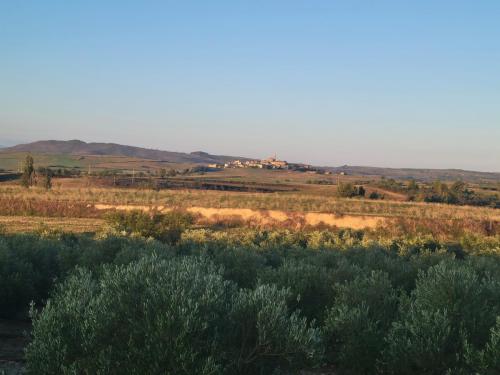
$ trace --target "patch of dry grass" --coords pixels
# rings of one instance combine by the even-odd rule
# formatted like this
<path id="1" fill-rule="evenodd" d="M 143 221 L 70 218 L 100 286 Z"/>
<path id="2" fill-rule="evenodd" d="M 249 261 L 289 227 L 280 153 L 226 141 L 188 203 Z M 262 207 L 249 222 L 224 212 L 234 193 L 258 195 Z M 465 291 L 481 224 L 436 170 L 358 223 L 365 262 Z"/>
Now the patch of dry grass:
<path id="1" fill-rule="evenodd" d="M 157 191 L 142 189 L 88 188 L 56 187 L 48 192 L 42 189 L 34 188 L 27 190 L 15 185 L 1 184 L 0 189 L 0 215 L 12 212 L 10 200 L 14 199 L 33 202 L 40 201 L 45 205 L 74 205 L 75 210 L 82 209 L 89 204 L 134 205 L 162 206 L 176 208 L 202 207 L 211 208 L 228 208 L 284 211 L 289 212 L 309 212 L 330 213 L 338 215 L 354 215 L 396 217 L 427 219 L 468 219 L 500 221 L 500 210 L 490 208 L 463 206 L 455 206 L 443 204 L 412 202 L 386 201 L 376 201 L 361 199 L 348 199 L 326 196 L 322 196 L 298 193 L 250 193 L 192 190 L 165 190 Z"/>
<path id="2" fill-rule="evenodd" d="M 24 216 L 0 216 L 0 227 L 7 233 L 26 233 L 33 232 L 56 231 L 78 233 L 93 233 L 103 228 L 104 221 L 100 219 L 74 218 L 58 218 L 46 217 Z"/>

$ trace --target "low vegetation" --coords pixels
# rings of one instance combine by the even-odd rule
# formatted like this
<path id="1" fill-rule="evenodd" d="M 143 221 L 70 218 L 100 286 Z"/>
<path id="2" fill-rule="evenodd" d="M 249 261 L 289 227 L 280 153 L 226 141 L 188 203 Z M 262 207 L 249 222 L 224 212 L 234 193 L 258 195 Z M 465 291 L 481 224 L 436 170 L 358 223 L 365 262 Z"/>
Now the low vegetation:
<path id="1" fill-rule="evenodd" d="M 365 195 L 365 188 L 362 186 L 356 186 L 351 183 L 340 183 L 337 187 L 337 195 L 340 197 L 347 198 L 360 197 L 364 197 Z"/>
<path id="2" fill-rule="evenodd" d="M 194 217 L 187 213 L 179 211 L 172 211 L 165 214 L 161 214 L 153 212 L 149 213 L 137 211 L 125 212 L 114 211 L 106 214 L 106 220 L 112 228 L 121 233 L 131 235 L 135 235 L 148 238 L 149 237 L 171 244 L 177 243 L 180 239 L 182 234 L 186 228 L 192 225 L 194 221 Z"/>
<path id="3" fill-rule="evenodd" d="M 222 374 L 292 373 L 299 369 L 333 366 L 338 374 L 496 374 L 500 369 L 500 237 L 465 237 L 452 242 L 439 242 L 430 237 L 375 239 L 358 230 L 320 231 L 261 230 L 244 228 L 216 230 L 190 228 L 190 218 L 175 212 L 164 218 L 136 213 L 122 214 L 108 219 L 115 224 L 115 232 L 96 236 L 55 233 L 0 236 L 1 318 L 25 317 L 30 303 L 33 322 L 32 342 L 27 349 L 27 371 L 34 374 L 73 373 L 107 373 L 126 367 L 130 373 L 159 372 Z M 162 232 L 177 228 L 182 233 L 174 242 Z"/>
<path id="4" fill-rule="evenodd" d="M 340 198 L 336 196 L 322 196 L 288 192 L 264 194 L 193 190 L 163 190 L 157 191 L 149 189 L 83 188 L 59 187 L 57 182 L 52 180 L 52 189 L 48 192 L 42 188 L 25 189 L 14 185 L 0 185 L 0 215 L 15 215 L 92 217 L 97 213 L 93 208 L 93 204 L 140 205 L 162 206 L 176 208 L 199 207 L 222 208 L 242 208 L 296 212 L 322 212 L 343 215 L 375 215 L 393 217 L 433 219 L 500 219 L 500 211 L 495 208 L 446 205 L 415 202 L 401 202 L 386 200 L 376 200 L 353 198 Z"/>
<path id="5" fill-rule="evenodd" d="M 455 205 L 486 206 L 487 207 L 500 208 L 500 198 L 498 194 L 479 194 L 473 190 L 464 181 L 459 181 L 449 184 L 437 180 L 430 184 L 417 183 L 414 179 L 406 183 L 401 181 L 397 181 L 393 179 L 381 179 L 373 185 L 389 191 L 405 194 L 410 201 L 418 201 L 438 203 L 443 203 Z M 486 188 L 480 190 L 485 190 L 496 191 L 487 185 Z"/>

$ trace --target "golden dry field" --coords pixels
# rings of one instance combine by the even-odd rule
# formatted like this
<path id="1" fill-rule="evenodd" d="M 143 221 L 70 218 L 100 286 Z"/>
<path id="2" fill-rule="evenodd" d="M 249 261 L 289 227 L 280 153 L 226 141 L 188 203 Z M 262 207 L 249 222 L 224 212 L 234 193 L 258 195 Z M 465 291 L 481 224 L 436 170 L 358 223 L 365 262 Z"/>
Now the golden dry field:
<path id="1" fill-rule="evenodd" d="M 74 179 L 60 186 L 56 182 L 50 191 L 35 187 L 27 189 L 12 183 L 0 184 L 0 200 L 43 202 L 48 204 L 63 203 L 69 205 L 83 203 L 89 205 L 101 204 L 114 205 L 137 205 L 154 207 L 158 206 L 178 208 L 198 207 L 217 208 L 244 208 L 260 210 L 279 210 L 284 211 L 333 213 L 339 215 L 369 215 L 393 217 L 402 217 L 444 219 L 483 219 L 500 220 L 500 212 L 492 208 L 417 202 L 406 202 L 390 200 L 373 200 L 350 198 L 341 198 L 330 195 L 315 194 L 299 192 L 257 193 L 193 190 L 165 190 L 108 188 L 83 187 L 78 185 L 70 186 Z"/>
<path id="2" fill-rule="evenodd" d="M 371 200 L 364 198 L 342 198 L 335 196 L 335 186 L 311 186 L 304 184 L 301 190 L 292 192 L 256 193 L 187 189 L 173 190 L 168 189 L 158 190 L 143 188 L 92 187 L 86 177 L 85 178 L 54 179 L 53 188 L 49 191 L 38 187 L 24 188 L 13 182 L 0 183 L 0 222 L 7 231 L 27 231 L 44 225 L 54 229 L 75 232 L 92 232 L 99 229 L 99 221 L 108 211 L 135 210 L 165 212 L 175 209 L 188 211 L 196 216 L 199 223 L 203 225 L 220 224 L 285 227 L 331 227 L 357 229 L 383 229 L 387 231 L 436 234 L 466 231 L 490 234 L 496 233 L 500 217 L 500 210 L 492 208 L 403 201 L 397 199 Z"/>

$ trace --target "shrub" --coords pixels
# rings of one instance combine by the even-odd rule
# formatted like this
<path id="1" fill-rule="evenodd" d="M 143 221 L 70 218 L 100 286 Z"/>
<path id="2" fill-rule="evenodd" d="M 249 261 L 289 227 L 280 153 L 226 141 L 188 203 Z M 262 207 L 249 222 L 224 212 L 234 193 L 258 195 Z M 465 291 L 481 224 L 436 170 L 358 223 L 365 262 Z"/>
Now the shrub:
<path id="1" fill-rule="evenodd" d="M 183 374 L 209 374 L 220 372 L 223 368 L 219 337 L 224 330 L 225 318 L 229 312 L 232 287 L 230 283 L 223 280 L 220 271 L 206 261 L 188 258 L 169 261 L 160 261 L 153 257 L 125 267 L 107 269 L 98 282 L 94 280 L 90 272 L 81 271 L 58 288 L 54 296 L 41 313 L 33 315 L 33 340 L 27 350 L 28 369 L 30 373 L 43 374 L 66 373 L 115 373 L 124 370 L 131 374 L 157 373 L 161 372 Z"/>
<path id="2" fill-rule="evenodd" d="M 229 358 L 231 358 L 231 373 L 238 374 L 269 374 L 278 369 L 285 370 L 301 368 L 318 362 L 321 358 L 322 351 L 320 331 L 318 329 L 309 327 L 305 318 L 301 318 L 297 312 L 290 313 L 286 302 L 289 297 L 289 290 L 279 289 L 273 285 L 260 285 L 255 290 L 242 289 L 236 296 L 231 315 L 232 331 L 232 339 L 229 343 L 228 350 Z"/>
<path id="3" fill-rule="evenodd" d="M 500 373 L 500 316 L 499 316 L 494 327 L 491 328 L 490 334 L 490 338 L 483 350 L 476 351 L 466 343 L 466 359 L 471 368 L 475 368 L 479 373 L 487 375 L 492 375 Z"/>
<path id="4" fill-rule="evenodd" d="M 346 373 L 359 374 L 373 374 L 377 361 L 384 346 L 384 338 L 397 312 L 397 295 L 390 282 L 387 274 L 379 271 L 373 271 L 367 275 L 360 275 L 350 282 L 337 285 L 337 296 L 334 306 L 328 313 L 324 328 L 327 341 L 327 351 L 330 361 L 337 363 L 340 369 Z"/>
<path id="5" fill-rule="evenodd" d="M 379 199 L 383 199 L 384 197 L 384 196 L 376 191 L 372 191 L 369 195 L 369 199 L 375 200 Z"/>
<path id="6" fill-rule="evenodd" d="M 357 190 L 355 186 L 353 184 L 349 183 L 339 183 L 337 187 L 337 194 L 339 197 L 343 197 L 348 198 L 353 197 L 357 195 Z"/>
<path id="7" fill-rule="evenodd" d="M 184 230 L 193 224 L 194 219 L 192 215 L 179 211 L 171 211 L 165 214 L 153 213 L 148 213 L 137 210 L 136 211 L 124 212 L 115 211 L 107 214 L 106 217 L 107 222 L 116 230 L 128 234 L 135 234 L 144 237 L 152 237 L 161 241 L 173 244 L 179 241 Z"/>
<path id="8" fill-rule="evenodd" d="M 309 319 L 323 320 L 325 310 L 333 303 L 334 293 L 334 276 L 332 271 L 320 266 L 305 263 L 301 261 L 293 260 L 285 260 L 282 266 L 276 269 L 268 269 L 261 273 L 261 283 L 274 284 L 281 288 L 290 288 L 289 305 L 293 310 L 298 309 Z"/>
<path id="9" fill-rule="evenodd" d="M 107 267 L 98 279 L 89 271 L 80 270 L 57 288 L 53 297 L 39 314 L 32 308 L 33 326 L 33 339 L 26 351 L 28 373 L 37 374 L 70 373 L 118 373 L 124 371 L 131 374 L 158 373 L 193 374 L 229 374 L 264 373 L 279 368 L 294 368 L 316 358 L 321 351 L 319 331 L 309 327 L 305 319 L 287 309 L 286 305 L 287 291 L 271 286 L 261 286 L 253 290 L 238 290 L 232 282 L 223 280 L 222 270 L 203 257 L 180 257 L 162 261 L 155 256 L 142 259 L 127 266 Z"/>
<path id="10" fill-rule="evenodd" d="M 359 231 L 324 231 L 254 230 L 241 228 L 221 231 L 201 229 L 187 231 L 178 243 L 166 244 L 151 238 L 102 234 L 96 237 L 55 233 L 32 235 L 0 235 L 0 313 L 3 318 L 23 318 L 30 301 L 42 307 L 53 289 L 52 297 L 40 314 L 34 313 L 34 340 L 29 352 L 32 373 L 71 373 L 119 372 L 130 363 L 130 373 L 154 372 L 244 374 L 287 372 L 317 364 L 326 348 L 326 363 L 333 365 L 338 373 L 369 374 L 499 374 L 500 312 L 500 263 L 498 238 L 466 237 L 459 243 L 442 243 L 430 236 L 376 241 Z M 322 343 L 316 325 L 322 328 Z"/>
<path id="11" fill-rule="evenodd" d="M 22 317 L 23 313 L 27 310 L 29 303 L 33 300 L 41 302 L 46 298 L 49 290 L 53 284 L 53 279 L 60 275 L 60 272 L 57 261 L 57 254 L 52 241 L 46 240 L 42 240 L 35 243 L 33 236 L 17 236 L 14 245 L 5 238 L 0 238 L 0 318 L 7 318 Z"/>
<path id="12" fill-rule="evenodd" d="M 225 249 L 217 251 L 215 251 L 212 257 L 215 263 L 223 266 L 224 274 L 224 278 L 235 282 L 240 288 L 254 288 L 257 282 L 258 273 L 265 267 L 265 259 L 263 256 L 244 248 Z"/>
<path id="13" fill-rule="evenodd" d="M 489 275 L 481 277 L 470 264 L 454 262 L 443 262 L 430 268 L 426 273 L 421 272 L 411 299 L 401 304 L 401 319 L 395 322 L 387 338 L 388 347 L 384 354 L 388 370 L 392 373 L 403 374 L 424 374 L 473 372 L 468 359 L 486 350 L 491 330 L 500 311 L 500 281 Z"/>

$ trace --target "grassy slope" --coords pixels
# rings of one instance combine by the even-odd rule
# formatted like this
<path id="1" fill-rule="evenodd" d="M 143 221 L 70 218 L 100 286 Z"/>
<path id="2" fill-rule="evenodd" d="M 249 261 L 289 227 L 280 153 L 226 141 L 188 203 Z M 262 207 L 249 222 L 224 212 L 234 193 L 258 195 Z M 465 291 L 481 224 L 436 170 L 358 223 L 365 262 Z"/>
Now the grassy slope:
<path id="1" fill-rule="evenodd" d="M 35 167 L 70 168 L 78 168 L 86 171 L 90 165 L 93 171 L 106 170 L 110 169 L 115 170 L 128 171 L 134 169 L 137 171 L 155 170 L 161 168 L 168 168 L 182 169 L 191 167 L 195 164 L 180 164 L 119 156 L 109 156 L 91 155 L 81 156 L 65 154 L 48 154 L 32 153 L 35 163 Z M 17 171 L 26 156 L 25 152 L 0 152 L 0 169 L 11 171 Z"/>
<path id="2" fill-rule="evenodd" d="M 32 154 L 35 160 L 35 167 L 42 166 L 46 167 L 51 166 L 55 168 L 79 168 L 83 167 L 83 163 L 75 156 L 59 154 L 60 155 L 36 154 Z M 20 165 L 27 155 L 23 152 L 0 152 L 0 169 L 13 171 L 17 171 Z"/>

